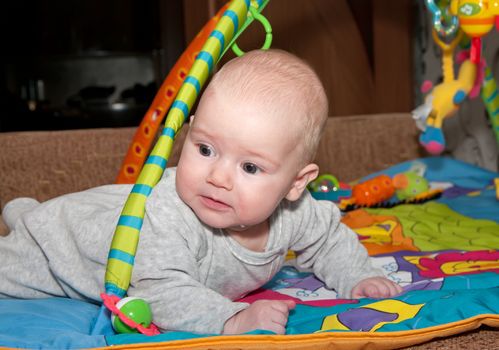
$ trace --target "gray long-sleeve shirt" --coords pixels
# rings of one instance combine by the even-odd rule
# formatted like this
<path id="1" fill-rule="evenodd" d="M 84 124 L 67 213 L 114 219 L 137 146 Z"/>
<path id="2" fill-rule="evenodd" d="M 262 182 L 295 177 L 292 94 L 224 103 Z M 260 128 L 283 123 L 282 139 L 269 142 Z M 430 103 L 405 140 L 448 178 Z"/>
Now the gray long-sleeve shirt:
<path id="1" fill-rule="evenodd" d="M 200 222 L 190 208 L 184 204 L 175 192 L 175 169 L 168 169 L 147 200 L 146 211 L 128 295 L 144 298 L 152 306 L 154 322 L 163 329 L 210 333 L 221 333 L 226 320 L 249 305 L 232 301 L 265 284 L 282 268 L 288 248 L 297 251 L 297 265 L 311 269 L 328 287 L 336 289 L 340 296 L 349 297 L 351 289 L 362 279 L 383 274 L 372 267 L 366 252 L 353 232 L 340 222 L 340 212 L 331 202 L 315 201 L 307 192 L 296 202 L 283 201 L 271 217 L 269 238 L 264 252 L 256 252 L 245 248 L 221 230 L 209 227 Z M 105 269 L 110 242 L 123 205 L 131 189 L 131 185 L 108 185 L 64 196 L 39 204 L 32 200 L 20 199 L 9 202 L 2 213 L 12 230 L 9 236 L 0 238 L 0 297 L 31 298 L 53 296 L 64 296 L 93 301 L 100 301 L 99 293 L 103 291 Z"/>

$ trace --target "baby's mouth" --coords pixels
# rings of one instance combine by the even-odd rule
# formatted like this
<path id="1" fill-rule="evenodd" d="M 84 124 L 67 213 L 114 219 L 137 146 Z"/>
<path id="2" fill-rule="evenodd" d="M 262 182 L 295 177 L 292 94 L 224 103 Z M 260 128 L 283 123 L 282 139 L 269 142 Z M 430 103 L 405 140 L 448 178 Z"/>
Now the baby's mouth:
<path id="1" fill-rule="evenodd" d="M 201 202 L 207 207 L 214 210 L 220 211 L 224 211 L 230 208 L 230 206 L 224 202 L 218 200 L 211 197 L 205 196 L 201 196 Z"/>

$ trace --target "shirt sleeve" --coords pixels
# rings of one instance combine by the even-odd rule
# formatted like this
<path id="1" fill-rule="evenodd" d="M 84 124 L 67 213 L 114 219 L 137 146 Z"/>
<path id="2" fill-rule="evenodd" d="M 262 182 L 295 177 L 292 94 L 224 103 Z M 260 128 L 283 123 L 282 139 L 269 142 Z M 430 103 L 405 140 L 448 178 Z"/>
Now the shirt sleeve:
<path id="1" fill-rule="evenodd" d="M 296 207 L 292 211 L 299 214 L 293 222 L 293 236 L 290 248 L 297 253 L 297 263 L 300 267 L 313 269 L 314 274 L 325 283 L 327 287 L 337 290 L 340 297 L 350 298 L 352 288 L 363 279 L 376 276 L 383 276 L 382 271 L 374 268 L 365 248 L 360 243 L 356 234 L 349 228 L 341 222 L 341 215 L 339 210 L 333 203 L 326 201 L 315 201 L 307 191 L 302 197 L 299 202 L 295 203 Z"/>
<path id="2" fill-rule="evenodd" d="M 145 299 L 150 304 L 153 314 L 153 322 L 162 330 L 186 331 L 207 334 L 218 334 L 222 333 L 225 322 L 236 313 L 248 307 L 247 303 L 234 302 L 204 285 L 200 275 L 199 267 L 203 259 L 210 259 L 206 254 L 206 240 L 202 239 L 203 231 L 192 232 L 179 215 L 173 205 L 168 208 L 152 205 L 147 207 L 142 236 L 139 243 L 132 279 L 128 294 Z M 197 225 L 201 231 L 203 226 Z"/>

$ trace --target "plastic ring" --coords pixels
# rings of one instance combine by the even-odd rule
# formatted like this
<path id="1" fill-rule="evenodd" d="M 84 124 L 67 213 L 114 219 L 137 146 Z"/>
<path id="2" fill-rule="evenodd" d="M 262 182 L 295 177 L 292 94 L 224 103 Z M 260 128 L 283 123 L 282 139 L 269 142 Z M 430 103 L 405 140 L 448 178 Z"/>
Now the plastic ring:
<path id="1" fill-rule="evenodd" d="M 266 50 L 270 48 L 272 41 L 273 37 L 272 32 L 272 28 L 270 23 L 263 15 L 258 12 L 256 8 L 252 7 L 250 7 L 250 13 L 255 19 L 256 20 L 262 24 L 266 32 L 265 41 L 262 47 L 261 48 L 262 50 Z M 244 53 L 239 47 L 235 41 L 234 43 L 231 47 L 233 51 L 237 56 L 241 56 L 245 54 Z"/>

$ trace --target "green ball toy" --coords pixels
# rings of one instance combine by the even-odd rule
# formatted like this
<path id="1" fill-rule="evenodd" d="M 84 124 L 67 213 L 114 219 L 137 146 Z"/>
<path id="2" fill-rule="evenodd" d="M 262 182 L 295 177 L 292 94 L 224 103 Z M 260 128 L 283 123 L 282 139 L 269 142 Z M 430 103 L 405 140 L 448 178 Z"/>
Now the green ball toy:
<path id="1" fill-rule="evenodd" d="M 141 325 L 146 328 L 150 327 L 152 320 L 152 313 L 149 304 L 145 300 L 135 297 L 125 297 L 118 302 L 116 306 L 125 316 L 134 322 Z M 128 326 L 120 320 L 120 318 L 113 314 L 111 318 L 111 322 L 114 329 L 117 333 L 138 333 L 138 330 L 135 329 Z"/>

